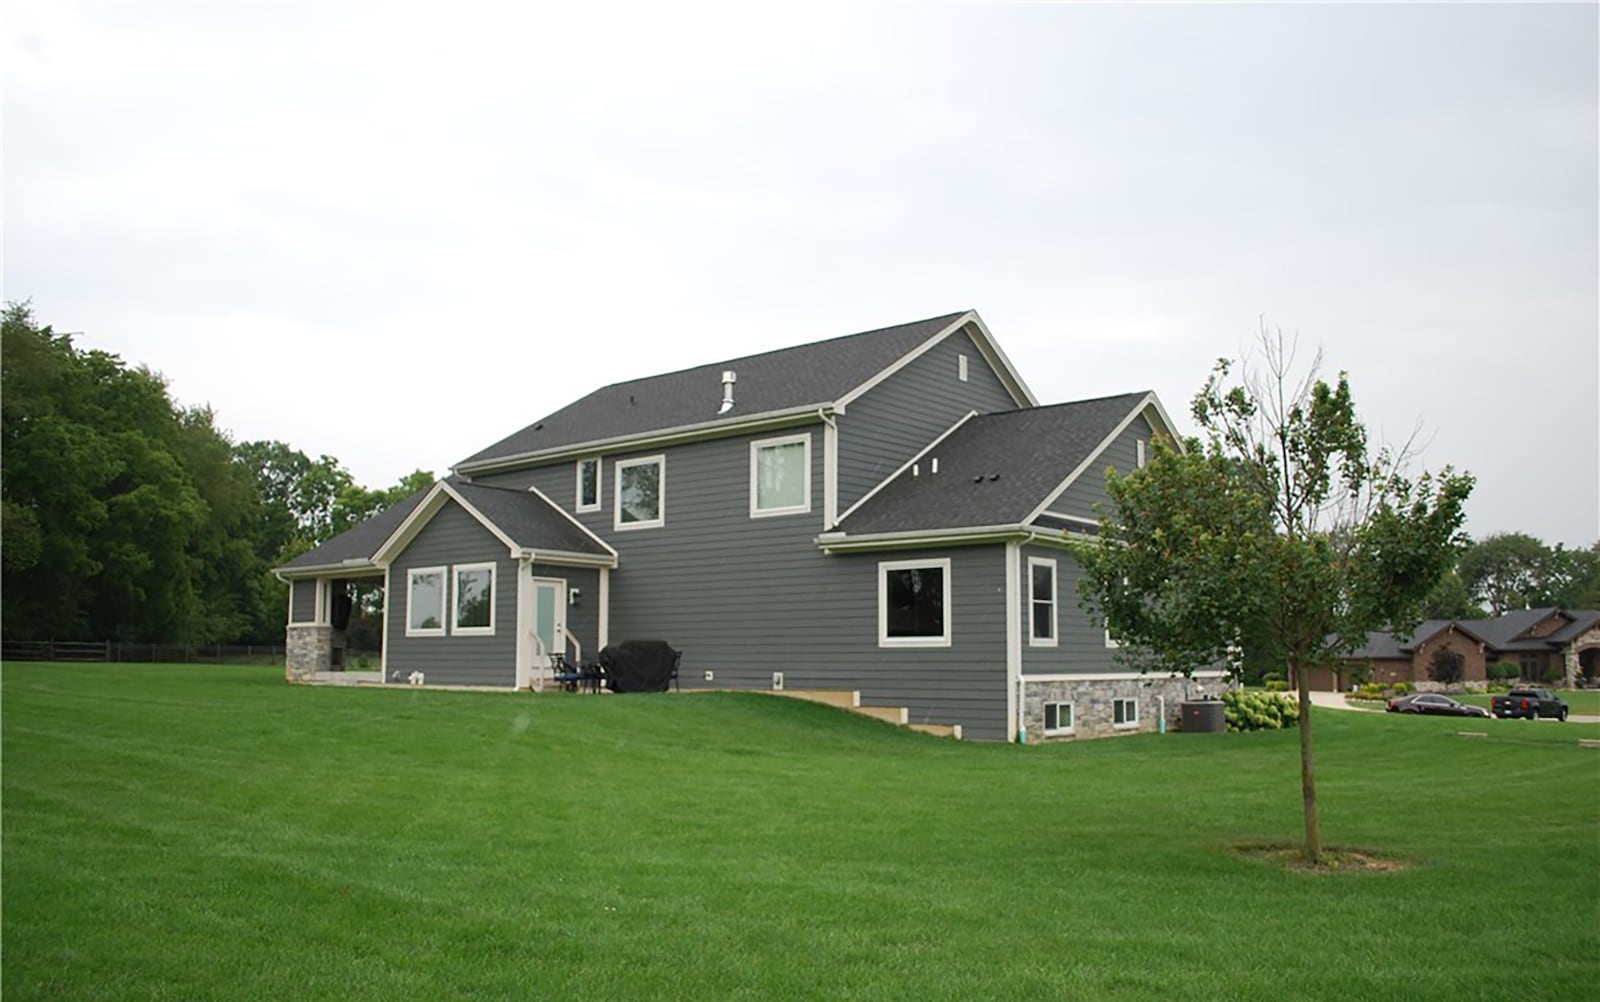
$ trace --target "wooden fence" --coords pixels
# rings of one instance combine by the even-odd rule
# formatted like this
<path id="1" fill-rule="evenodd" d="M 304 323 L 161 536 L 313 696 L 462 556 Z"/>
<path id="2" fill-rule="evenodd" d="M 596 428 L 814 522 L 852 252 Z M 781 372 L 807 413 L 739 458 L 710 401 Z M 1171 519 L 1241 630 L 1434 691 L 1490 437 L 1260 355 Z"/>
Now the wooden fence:
<path id="1" fill-rule="evenodd" d="M 0 643 L 0 658 L 6 661 L 134 663 L 280 664 L 284 663 L 285 649 L 282 645 L 202 645 L 131 643 L 111 641 L 7 641 Z"/>

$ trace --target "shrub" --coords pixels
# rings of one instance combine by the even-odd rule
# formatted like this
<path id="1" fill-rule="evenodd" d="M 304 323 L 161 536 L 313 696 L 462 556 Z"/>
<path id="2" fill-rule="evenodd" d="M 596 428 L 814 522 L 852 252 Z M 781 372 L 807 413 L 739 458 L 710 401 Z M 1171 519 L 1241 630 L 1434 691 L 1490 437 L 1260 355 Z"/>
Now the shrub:
<path id="1" fill-rule="evenodd" d="M 1433 681 L 1448 685 L 1459 682 L 1462 678 L 1465 659 L 1460 653 L 1446 647 L 1437 649 L 1431 659 L 1428 670 L 1429 676 Z"/>
<path id="2" fill-rule="evenodd" d="M 1491 680 L 1510 682 L 1517 680 L 1520 676 L 1520 666 L 1515 663 L 1501 660 L 1489 663 L 1486 667 L 1486 677 Z"/>
<path id="3" fill-rule="evenodd" d="M 1268 692 L 1277 693 L 1288 691 L 1288 682 L 1280 678 L 1275 679 L 1267 679 L 1264 683 L 1264 687 Z"/>
<path id="4" fill-rule="evenodd" d="M 1298 725 L 1298 705 L 1292 700 L 1276 692 L 1235 690 L 1227 693 L 1222 697 L 1228 730 L 1233 732 L 1253 730 L 1281 729 Z"/>
<path id="5" fill-rule="evenodd" d="M 1394 683 L 1391 687 L 1391 691 L 1396 695 L 1405 695 L 1411 693 L 1414 687 L 1410 682 L 1401 681 Z"/>
<path id="6" fill-rule="evenodd" d="M 1564 680 L 1565 676 L 1565 672 L 1563 667 L 1558 665 L 1552 665 L 1543 672 L 1542 679 L 1546 684 L 1555 684 Z"/>
<path id="7" fill-rule="evenodd" d="M 1285 674 L 1278 672 L 1267 672 L 1262 675 L 1263 683 L 1280 682 L 1287 682 Z"/>

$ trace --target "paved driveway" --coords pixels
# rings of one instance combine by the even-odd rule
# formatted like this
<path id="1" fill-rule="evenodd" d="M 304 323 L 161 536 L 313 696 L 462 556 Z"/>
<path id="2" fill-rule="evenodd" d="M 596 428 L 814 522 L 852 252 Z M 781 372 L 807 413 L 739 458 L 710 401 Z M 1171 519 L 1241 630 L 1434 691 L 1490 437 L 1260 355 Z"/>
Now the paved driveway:
<path id="1" fill-rule="evenodd" d="M 1358 712 L 1386 712 L 1384 706 L 1379 702 L 1370 707 L 1353 705 L 1346 700 L 1343 693 L 1312 691 L 1310 695 L 1314 706 L 1321 708 L 1329 708 L 1347 710 Z M 1568 719 L 1570 722 L 1583 723 L 1600 723 L 1600 716 L 1571 714 Z M 1519 718 L 1517 722 L 1524 722 Z"/>

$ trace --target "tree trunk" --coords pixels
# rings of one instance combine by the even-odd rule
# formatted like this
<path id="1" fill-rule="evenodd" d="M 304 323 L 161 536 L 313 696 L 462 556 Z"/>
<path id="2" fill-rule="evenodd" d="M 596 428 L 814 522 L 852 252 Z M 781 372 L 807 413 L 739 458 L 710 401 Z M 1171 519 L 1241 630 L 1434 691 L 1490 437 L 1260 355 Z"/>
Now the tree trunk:
<path id="1" fill-rule="evenodd" d="M 1290 667 L 1297 683 L 1299 706 L 1299 720 L 1302 786 L 1304 810 L 1305 837 L 1304 856 L 1310 862 L 1315 863 L 1319 861 L 1322 849 L 1315 790 L 1312 732 L 1312 708 L 1308 675 L 1305 664 L 1297 657 L 1290 657 Z"/>

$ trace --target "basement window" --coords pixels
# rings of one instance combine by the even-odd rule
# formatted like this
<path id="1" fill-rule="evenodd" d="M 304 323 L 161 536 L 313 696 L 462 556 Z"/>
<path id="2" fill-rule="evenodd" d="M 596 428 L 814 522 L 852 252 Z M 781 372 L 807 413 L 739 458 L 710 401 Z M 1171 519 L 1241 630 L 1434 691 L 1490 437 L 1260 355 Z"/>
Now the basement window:
<path id="1" fill-rule="evenodd" d="M 1069 702 L 1046 702 L 1044 706 L 1044 734 L 1049 735 L 1057 735 L 1074 733 L 1073 704 Z"/>
<path id="2" fill-rule="evenodd" d="M 1137 699 L 1114 699 L 1113 704 L 1114 726 L 1118 728 L 1132 728 L 1137 727 L 1139 722 L 1138 703 Z"/>

